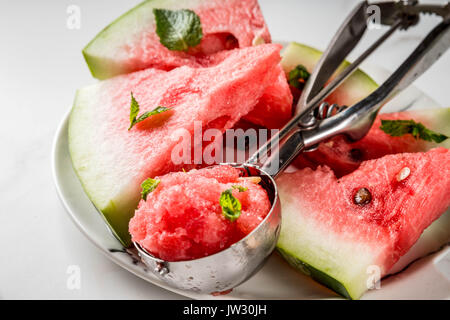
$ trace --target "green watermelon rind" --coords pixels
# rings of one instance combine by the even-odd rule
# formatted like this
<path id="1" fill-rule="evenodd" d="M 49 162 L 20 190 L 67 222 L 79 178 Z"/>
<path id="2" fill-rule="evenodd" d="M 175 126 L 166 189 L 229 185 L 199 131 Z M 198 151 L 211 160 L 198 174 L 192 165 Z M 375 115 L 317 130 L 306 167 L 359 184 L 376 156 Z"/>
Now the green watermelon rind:
<path id="1" fill-rule="evenodd" d="M 348 299 L 353 299 L 343 283 L 340 282 L 326 273 L 320 270 L 315 268 L 311 265 L 295 257 L 295 255 L 282 248 L 278 246 L 276 249 L 280 254 L 291 266 L 300 271 L 304 274 L 311 277 L 316 281 L 322 284 L 335 292 Z"/>
<path id="2" fill-rule="evenodd" d="M 108 43 L 108 38 L 115 33 L 115 28 L 120 29 L 120 24 L 129 19 L 133 19 L 137 12 L 139 12 L 142 8 L 146 6 L 151 2 L 158 2 L 161 0 L 148 0 L 141 3 L 124 13 L 104 28 L 83 48 L 82 53 L 84 58 L 93 77 L 102 80 L 107 79 L 116 75 L 123 73 L 121 66 L 114 66 L 112 62 L 109 64 L 105 64 L 105 58 L 97 56 L 96 50 L 100 51 L 103 49 L 101 44 L 102 40 Z M 117 70 L 112 72 L 111 70 Z"/>
<path id="3" fill-rule="evenodd" d="M 122 216 L 118 216 L 114 213 L 117 211 L 116 206 L 112 200 L 99 208 L 99 202 L 89 190 L 83 182 L 80 172 L 83 168 L 76 165 L 78 157 L 74 143 L 75 139 L 73 137 L 79 129 L 77 125 L 77 113 L 82 112 L 83 110 L 83 94 L 84 90 L 89 90 L 90 87 L 86 87 L 88 88 L 77 90 L 72 109 L 69 116 L 68 134 L 69 152 L 74 170 L 83 189 L 88 196 L 91 202 L 107 224 L 110 227 L 108 228 L 121 243 L 123 246 L 127 247 L 131 246 L 131 236 L 128 231 L 128 222 L 134 214 L 134 210 L 124 210 Z M 134 198 L 133 201 L 137 201 Z M 129 207 L 132 208 L 131 204 Z"/>

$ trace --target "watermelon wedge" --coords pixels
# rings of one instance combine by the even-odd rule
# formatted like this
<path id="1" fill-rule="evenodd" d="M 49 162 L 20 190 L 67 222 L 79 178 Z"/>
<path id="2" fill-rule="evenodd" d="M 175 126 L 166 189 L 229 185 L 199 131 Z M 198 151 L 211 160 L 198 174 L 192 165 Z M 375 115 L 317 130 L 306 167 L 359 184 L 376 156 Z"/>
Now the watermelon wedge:
<path id="1" fill-rule="evenodd" d="M 257 0 L 146 0 L 117 19 L 99 33 L 83 50 L 83 54 L 93 76 L 99 79 L 103 79 L 151 67 L 168 70 L 181 66 L 199 66 L 196 56 L 204 54 L 208 54 L 235 47 L 235 42 L 239 48 L 251 46 L 257 43 L 267 43 L 271 42 L 270 34 L 259 7 Z M 162 45 L 155 31 L 156 27 L 153 12 L 154 8 L 175 10 L 180 9 L 191 9 L 200 17 L 203 33 L 203 38 L 198 48 L 192 48 L 194 52 L 187 52 L 171 51 Z"/>
<path id="2" fill-rule="evenodd" d="M 416 139 L 411 135 L 406 135 L 399 137 L 392 137 L 380 129 L 381 124 L 381 120 L 413 120 L 421 123 L 431 130 L 450 136 L 450 108 L 436 108 L 434 109 L 418 110 L 385 114 L 379 114 L 374 123 L 371 129 L 364 138 L 354 143 L 350 143 L 342 136 L 336 137 L 327 142 L 320 144 L 316 151 L 304 153 L 295 160 L 294 164 L 300 168 L 309 167 L 314 169 L 319 165 L 326 165 L 332 169 L 338 178 L 353 171 L 365 160 L 376 159 L 388 154 L 426 151 L 432 148 L 439 146 L 450 148 L 450 138 L 439 144 L 418 139 Z"/>
<path id="3" fill-rule="evenodd" d="M 443 148 L 437 148 L 424 153 L 408 153 L 388 155 L 378 159 L 363 162 L 359 168 L 352 173 L 337 180 L 332 170 L 324 166 L 314 171 L 308 168 L 291 173 L 285 173 L 277 180 L 282 207 L 283 217 L 278 249 L 290 264 L 347 298 L 358 299 L 368 288 L 369 268 L 379 268 L 382 277 L 417 240 L 425 228 L 441 215 L 450 206 L 450 150 Z"/>
<path id="4" fill-rule="evenodd" d="M 194 121 L 199 121 L 204 128 L 216 128 L 222 131 L 233 126 L 240 118 L 252 110 L 260 99 L 266 88 L 276 80 L 279 74 L 278 66 L 280 59 L 280 45 L 266 44 L 258 46 L 222 52 L 212 66 L 203 68 L 180 67 L 168 72 L 155 69 L 149 69 L 113 78 L 79 90 L 76 95 L 69 123 L 69 147 L 74 168 L 86 192 L 96 207 L 101 212 L 116 235 L 125 245 L 129 245 L 128 221 L 132 216 L 140 198 L 140 185 L 144 179 L 179 169 L 171 162 L 171 152 L 176 145 L 180 143 L 181 137 L 172 140 L 171 136 L 176 130 L 183 129 L 193 137 Z M 141 105 L 141 113 L 152 110 L 159 105 L 172 109 L 158 115 L 150 117 L 129 130 L 130 120 L 130 91 Z"/>

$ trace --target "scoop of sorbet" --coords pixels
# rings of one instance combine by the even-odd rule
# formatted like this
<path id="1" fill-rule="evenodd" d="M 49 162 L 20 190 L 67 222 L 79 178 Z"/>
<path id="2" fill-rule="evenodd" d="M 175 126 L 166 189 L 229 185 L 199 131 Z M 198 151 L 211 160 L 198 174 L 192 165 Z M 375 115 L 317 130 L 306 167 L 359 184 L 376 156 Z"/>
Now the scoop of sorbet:
<path id="1" fill-rule="evenodd" d="M 229 166 L 217 166 L 186 172 L 171 173 L 158 178 L 160 182 L 155 190 L 148 195 L 146 202 L 142 199 L 129 225 L 129 229 L 132 239 L 156 257 L 168 261 L 179 261 L 195 259 L 210 255 L 223 250 L 244 237 L 259 225 L 270 211 L 271 205 L 266 191 L 253 180 L 240 178 L 240 170 Z M 232 194 L 241 204 L 241 215 L 233 222 L 224 216 L 219 202 L 222 192 L 232 188 Z"/>

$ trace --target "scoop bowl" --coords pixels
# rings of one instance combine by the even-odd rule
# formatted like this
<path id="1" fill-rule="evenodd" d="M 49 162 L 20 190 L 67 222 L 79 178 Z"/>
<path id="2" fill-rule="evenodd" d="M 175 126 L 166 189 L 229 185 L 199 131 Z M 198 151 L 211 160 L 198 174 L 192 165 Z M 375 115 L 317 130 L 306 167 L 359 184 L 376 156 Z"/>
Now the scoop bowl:
<path id="1" fill-rule="evenodd" d="M 225 249 L 214 254 L 197 259 L 182 261 L 165 261 L 154 256 L 135 241 L 134 244 L 142 261 L 149 269 L 155 275 L 173 288 L 192 291 L 200 293 L 219 293 L 227 291 L 237 286 L 250 278 L 261 268 L 276 246 L 280 231 L 281 223 L 281 207 L 276 184 L 272 177 L 255 165 L 227 163 L 222 165 L 229 165 L 241 170 L 243 177 L 261 177 L 260 185 L 266 190 L 271 204 L 271 209 L 263 221 L 250 233 L 244 238 Z"/>

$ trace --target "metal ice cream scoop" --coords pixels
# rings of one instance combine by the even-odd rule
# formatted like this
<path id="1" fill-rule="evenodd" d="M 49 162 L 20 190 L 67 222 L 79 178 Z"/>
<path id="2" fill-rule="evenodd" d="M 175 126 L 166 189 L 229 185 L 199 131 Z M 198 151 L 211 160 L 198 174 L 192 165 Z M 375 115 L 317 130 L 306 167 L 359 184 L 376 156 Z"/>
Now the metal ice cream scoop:
<path id="1" fill-rule="evenodd" d="M 415 1 L 403 1 L 372 3 L 380 8 L 380 23 L 391 26 L 389 30 L 331 82 L 325 86 L 331 76 L 359 41 L 367 27 L 369 4 L 364 0 L 349 15 L 334 37 L 312 73 L 301 96 L 296 109 L 296 115 L 275 135 L 265 144 L 244 164 L 230 164 L 241 170 L 243 176 L 257 176 L 261 178 L 261 186 L 267 191 L 272 207 L 264 220 L 249 234 L 238 242 L 219 252 L 209 256 L 193 260 L 172 262 L 158 259 L 141 247 L 138 243 L 134 243 L 142 260 L 154 274 L 175 288 L 206 293 L 222 292 L 233 288 L 245 281 L 259 270 L 276 246 L 281 224 L 281 208 L 276 184 L 274 180 L 300 152 L 312 150 L 320 143 L 340 134 L 347 136 L 350 140 L 358 140 L 365 136 L 383 104 L 410 84 L 430 67 L 450 46 L 450 8 L 448 2 L 446 6 L 420 5 Z M 432 13 L 442 17 L 443 21 L 435 27 L 403 63 L 377 90 L 361 101 L 350 107 L 325 104 L 324 99 L 355 70 L 360 63 L 397 29 L 407 29 L 411 26 L 417 24 L 421 13 Z"/>
<path id="2" fill-rule="evenodd" d="M 271 205 L 270 211 L 262 222 L 249 234 L 238 242 L 219 252 L 202 258 L 186 261 L 169 262 L 156 258 L 137 243 L 134 243 L 143 262 L 159 277 L 175 288 L 207 293 L 222 292 L 235 287 L 249 278 L 256 273 L 275 248 L 281 225 L 281 207 L 275 182 L 273 178 L 256 166 L 248 164 L 246 165 L 228 164 L 241 170 L 242 177 L 261 177 L 260 184 L 267 192 Z"/>

